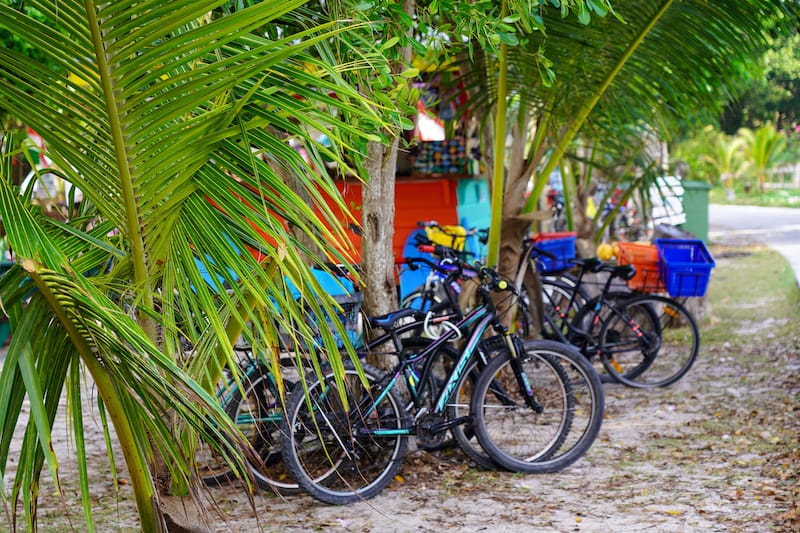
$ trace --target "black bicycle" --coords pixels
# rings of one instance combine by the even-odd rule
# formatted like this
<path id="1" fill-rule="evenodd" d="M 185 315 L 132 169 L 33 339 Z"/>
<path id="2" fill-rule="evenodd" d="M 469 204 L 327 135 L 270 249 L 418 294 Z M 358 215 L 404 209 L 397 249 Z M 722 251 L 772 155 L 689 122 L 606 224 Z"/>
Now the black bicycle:
<path id="1" fill-rule="evenodd" d="M 367 365 L 347 365 L 338 371 L 326 370 L 297 385 L 288 402 L 282 441 L 283 456 L 295 480 L 313 496 L 327 503 L 341 504 L 374 497 L 390 482 L 401 466 L 411 435 L 430 445 L 442 441 L 449 430 L 465 451 L 472 449 L 473 432 L 492 459 L 492 464 L 530 473 L 546 472 L 566 466 L 579 458 L 593 442 L 602 423 L 603 395 L 599 379 L 590 365 L 570 347 L 552 342 L 542 349 L 534 343 L 525 344 L 506 329 L 497 315 L 489 292 L 515 291 L 490 268 L 475 269 L 481 280 L 482 303 L 466 314 L 462 319 L 442 328 L 443 333 L 435 339 L 418 338 L 418 350 L 404 340 L 398 363 L 385 373 Z M 485 368 L 496 376 L 469 386 L 476 359 L 472 356 L 488 346 L 482 339 L 490 327 L 495 329 L 496 356 Z M 516 416 L 515 432 L 524 436 L 525 452 L 494 431 L 495 421 Z M 592 421 L 579 428 L 579 438 L 570 438 L 578 400 L 582 414 L 587 407 Z M 414 399 L 407 408 L 400 392 L 402 382 Z M 461 347 L 453 358 L 451 341 L 462 335 Z M 393 317 L 384 325 L 391 328 L 398 318 Z M 468 402 L 464 396 L 468 390 L 472 394 Z M 436 371 L 443 368 L 443 376 Z"/>
<path id="2" fill-rule="evenodd" d="M 628 386 L 641 388 L 667 386 L 677 381 L 690 370 L 699 352 L 699 330 L 693 317 L 680 302 L 672 298 L 655 294 L 641 294 L 613 290 L 614 279 L 628 280 L 636 273 L 631 265 L 609 265 L 595 258 L 572 261 L 579 269 L 576 285 L 571 287 L 557 281 L 543 280 L 543 297 L 545 301 L 544 326 L 543 332 L 547 337 L 576 346 L 588 359 L 598 361 L 612 379 Z M 579 305 L 577 293 L 587 272 L 602 273 L 608 275 L 599 295 Z"/>

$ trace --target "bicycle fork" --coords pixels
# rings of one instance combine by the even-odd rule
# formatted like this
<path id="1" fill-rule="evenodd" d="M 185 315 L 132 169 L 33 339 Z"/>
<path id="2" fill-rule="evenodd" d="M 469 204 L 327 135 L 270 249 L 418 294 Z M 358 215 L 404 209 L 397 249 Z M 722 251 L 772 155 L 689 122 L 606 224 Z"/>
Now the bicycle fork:
<path id="1" fill-rule="evenodd" d="M 522 355 L 524 351 L 521 340 L 515 336 L 504 334 L 504 338 L 511 351 L 512 357 L 510 362 L 519 386 L 524 393 L 527 406 L 539 415 L 545 410 L 535 397 L 534 392 L 531 386 L 526 373 L 523 368 L 522 363 Z"/>

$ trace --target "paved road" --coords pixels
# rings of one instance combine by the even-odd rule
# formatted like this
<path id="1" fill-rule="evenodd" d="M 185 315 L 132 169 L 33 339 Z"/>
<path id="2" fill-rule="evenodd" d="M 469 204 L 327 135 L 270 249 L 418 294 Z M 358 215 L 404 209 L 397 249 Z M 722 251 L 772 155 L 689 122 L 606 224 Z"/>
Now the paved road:
<path id="1" fill-rule="evenodd" d="M 760 242 L 774 249 L 786 257 L 791 264 L 800 285 L 800 209 L 745 206 L 732 206 L 711 204 L 709 208 L 709 240 L 713 242 L 732 237 L 738 237 Z"/>

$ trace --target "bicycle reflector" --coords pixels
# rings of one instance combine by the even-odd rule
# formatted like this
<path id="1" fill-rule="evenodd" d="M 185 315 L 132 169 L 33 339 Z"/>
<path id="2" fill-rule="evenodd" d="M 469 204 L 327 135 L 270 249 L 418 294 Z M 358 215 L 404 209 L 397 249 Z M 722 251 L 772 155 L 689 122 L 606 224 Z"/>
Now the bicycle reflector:
<path id="1" fill-rule="evenodd" d="M 508 285 L 506 281 L 504 280 L 500 280 L 499 282 L 498 280 L 497 286 L 499 290 L 504 290 L 506 289 Z"/>

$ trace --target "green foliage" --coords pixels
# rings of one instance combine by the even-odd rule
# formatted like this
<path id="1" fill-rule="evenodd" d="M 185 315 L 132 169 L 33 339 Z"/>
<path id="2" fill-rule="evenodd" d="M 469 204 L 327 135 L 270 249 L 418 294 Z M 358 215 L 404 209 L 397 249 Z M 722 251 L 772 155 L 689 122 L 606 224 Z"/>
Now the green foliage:
<path id="1" fill-rule="evenodd" d="M 747 128 L 739 129 L 738 136 L 742 139 L 745 156 L 749 163 L 750 175 L 756 178 L 759 185 L 759 189 L 763 192 L 768 172 L 780 162 L 787 143 L 787 138 L 771 124 L 766 124 L 754 130 Z"/>
<path id="2" fill-rule="evenodd" d="M 477 50 L 494 55 L 501 55 L 501 46 L 515 48 L 531 46 L 531 36 L 546 32 L 547 18 L 568 18 L 584 25 L 590 24 L 593 15 L 601 18 L 614 11 L 610 0 L 456 0 L 432 0 L 426 4 L 418 1 L 422 36 L 426 39 L 431 37 L 426 28 L 432 28 L 435 35 L 446 36 L 445 43 L 440 49 L 444 55 L 457 54 L 462 42 L 471 61 L 475 59 Z M 539 66 L 545 80 L 553 77 L 547 61 L 543 60 Z"/>
<path id="3" fill-rule="evenodd" d="M 712 252 L 718 259 L 717 269 L 712 273 L 706 298 L 714 319 L 705 324 L 702 333 L 704 342 L 708 346 L 717 343 L 733 344 L 732 339 L 757 338 L 758 333 L 740 331 L 742 322 L 753 323 L 754 319 L 769 326 L 759 333 L 775 339 L 784 339 L 796 334 L 796 325 L 800 315 L 800 292 L 797 288 L 797 279 L 787 259 L 774 250 L 759 245 L 748 248 L 718 249 L 712 248 Z M 747 306 L 741 302 L 753 302 Z M 726 257 L 729 251 L 735 252 Z"/>
<path id="4" fill-rule="evenodd" d="M 745 196 L 752 196 L 755 192 L 745 179 L 755 180 L 759 186 L 757 192 L 764 194 L 764 184 L 771 170 L 776 166 L 784 162 L 793 163 L 798 160 L 789 157 L 786 148 L 788 144 L 787 136 L 769 123 L 754 130 L 743 128 L 734 136 L 727 135 L 708 126 L 680 143 L 673 148 L 672 160 L 688 167 L 688 179 L 706 181 L 713 184 L 723 184 L 728 191 L 745 193 Z"/>
<path id="5" fill-rule="evenodd" d="M 670 158 L 673 167 L 679 164 L 685 167 L 685 174 L 687 179 L 715 184 L 735 179 L 743 174 L 745 162 L 742 150 L 742 139 L 724 134 L 709 124 L 690 137 L 672 146 Z"/>
<path id="6" fill-rule="evenodd" d="M 728 133 L 732 134 L 742 127 L 753 127 L 772 121 L 778 129 L 786 131 L 794 129 L 800 124 L 800 53 L 800 34 L 779 34 L 770 40 L 771 45 L 749 75 L 742 77 L 740 93 L 726 108 L 721 118 L 721 126 Z"/>
<path id="7" fill-rule="evenodd" d="M 237 368 L 232 348 L 240 333 L 275 371 L 279 318 L 297 340 L 314 336 L 306 311 L 333 313 L 333 303 L 310 274 L 306 260 L 345 262 L 343 222 L 325 198 L 343 205 L 331 179 L 318 173 L 288 142 L 293 139 L 305 144 L 318 169 L 326 158 L 344 171 L 365 152 L 366 142 L 388 135 L 390 120 L 401 123 L 395 106 L 375 104 L 344 78 L 351 73 L 385 71 L 385 60 L 376 46 L 348 49 L 362 42 L 343 38 L 351 28 L 297 12 L 304 0 L 223 3 L 218 0 L 180 0 L 166 4 L 59 0 L 24 2 L 39 13 L 32 17 L 0 2 L 0 28 L 39 51 L 35 58 L 10 47 L 0 48 L 0 100 L 12 115 L 41 134 L 58 173 L 84 193 L 82 203 L 63 206 L 57 218 L 44 217 L 9 181 L 15 142 L 4 140 L 0 169 L 0 215 L 19 263 L 0 279 L 0 299 L 14 331 L 0 378 L 0 478 L 8 471 L 10 446 L 25 396 L 32 406 L 15 477 L 2 491 L 16 522 L 21 498 L 32 530 L 41 471 L 46 465 L 58 487 L 58 460 L 52 450 L 50 432 L 62 392 L 79 406 L 82 392 L 79 377 L 86 369 L 123 449 L 144 531 L 157 530 L 160 518 L 155 491 L 166 491 L 165 478 L 180 495 L 195 490 L 191 444 L 198 435 L 229 460 L 234 471 L 245 476 L 244 456 L 252 452 L 211 394 L 224 366 Z M 332 334 L 324 332 L 322 344 L 307 354 L 318 366 L 322 359 L 341 369 L 341 359 Z M 77 454 L 87 526 L 93 529 L 87 468 L 80 448 Z M 81 448 L 82 420 L 79 413 L 67 420 Z M 287 289 L 289 281 L 304 295 L 296 302 Z M 329 257 L 314 257 L 312 247 L 327 250 Z M 157 471 L 156 457 L 164 459 L 168 471 Z M 320 143 L 314 132 L 325 132 L 330 143 Z M 52 30 L 62 20 L 69 32 Z M 360 60 L 339 63 L 343 56 Z M 184 354 L 187 341 L 195 350 Z"/>
<path id="8" fill-rule="evenodd" d="M 733 183 L 733 195 L 730 189 L 722 186 L 713 187 L 710 191 L 709 196 L 710 203 L 741 205 L 752 205 L 772 207 L 785 207 L 800 208 L 800 189 L 788 187 L 774 188 L 766 188 L 762 193 L 753 181 L 745 179 L 741 179 Z"/>
<path id="9" fill-rule="evenodd" d="M 58 72 L 64 72 L 57 62 L 48 60 L 48 57 L 29 41 L 22 38 L 15 33 L 0 27 L 0 46 L 17 52 L 38 62 L 44 62 L 51 68 Z M 35 8 L 28 6 L 26 1 L 21 0 L 0 0 L 0 4 L 6 6 L 38 21 L 44 22 L 45 18 L 43 14 Z M 12 118 L 2 101 L 0 101 L 0 126 L 7 124 Z M 63 31 L 59 25 L 51 25 L 53 31 Z"/>

